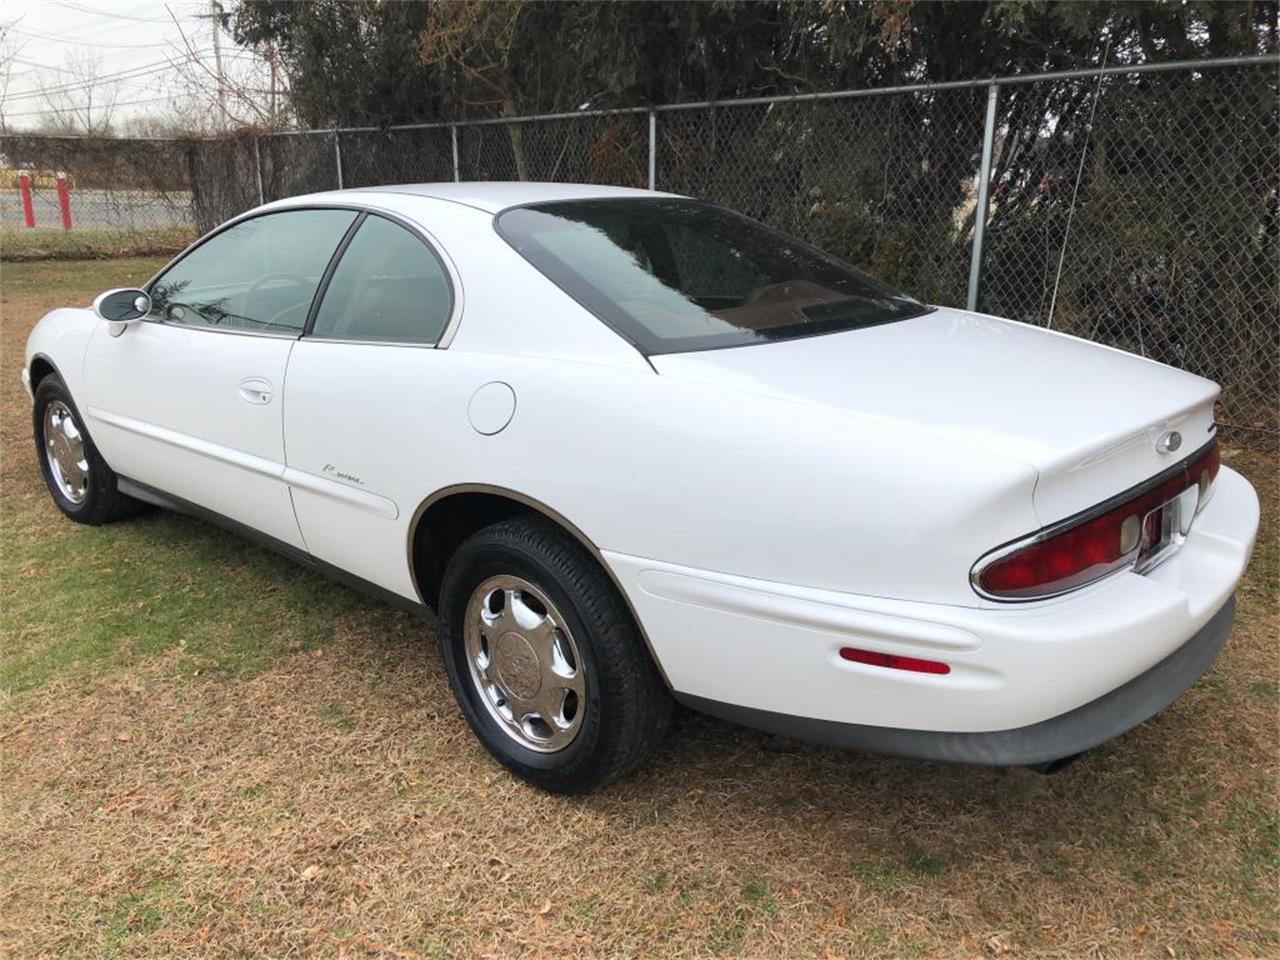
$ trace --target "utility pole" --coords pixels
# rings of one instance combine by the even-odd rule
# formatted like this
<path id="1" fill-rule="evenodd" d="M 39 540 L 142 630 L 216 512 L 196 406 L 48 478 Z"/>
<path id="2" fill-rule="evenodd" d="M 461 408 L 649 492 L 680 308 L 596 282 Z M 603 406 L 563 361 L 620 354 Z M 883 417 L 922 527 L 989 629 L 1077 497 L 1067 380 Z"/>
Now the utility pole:
<path id="1" fill-rule="evenodd" d="M 219 0 L 210 0 L 210 17 L 212 29 L 212 41 L 215 64 L 218 104 L 225 125 L 228 121 L 228 116 L 226 104 L 226 89 L 221 52 L 221 12 Z"/>
<path id="2" fill-rule="evenodd" d="M 277 98 L 276 94 L 277 76 L 276 47 L 273 41 L 268 47 L 268 58 L 270 73 L 269 119 L 272 126 L 276 126 L 277 110 Z"/>

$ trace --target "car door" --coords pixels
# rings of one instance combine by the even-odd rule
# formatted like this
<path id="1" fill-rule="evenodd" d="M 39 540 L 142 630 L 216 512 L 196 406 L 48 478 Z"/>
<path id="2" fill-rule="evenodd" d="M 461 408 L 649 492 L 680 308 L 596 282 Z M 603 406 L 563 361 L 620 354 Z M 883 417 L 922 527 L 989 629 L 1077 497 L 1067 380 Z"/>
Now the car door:
<path id="1" fill-rule="evenodd" d="M 448 459 L 450 442 L 438 411 L 466 408 L 460 380 L 448 372 L 448 351 L 435 350 L 455 311 L 455 284 L 445 262 L 425 236 L 406 223 L 370 212 L 361 221 L 321 293 L 311 328 L 294 347 L 286 379 L 284 417 L 289 482 L 300 526 L 312 555 L 361 578 L 408 597 L 415 596 L 407 561 L 406 537 L 411 514 L 433 479 L 407 466 L 424 447 L 431 450 L 430 460 Z"/>
<path id="2" fill-rule="evenodd" d="M 285 459 L 282 416 L 282 392 L 291 349 L 302 332 L 316 292 L 334 254 L 359 214 L 349 209 L 296 209 L 260 215 L 240 221 L 212 236 L 171 265 L 151 283 L 152 311 L 146 319 L 129 325 L 120 336 L 110 336 L 105 324 L 92 338 L 84 360 L 88 425 L 103 455 L 119 475 L 221 515 L 298 549 L 305 549 L 284 479 Z"/>

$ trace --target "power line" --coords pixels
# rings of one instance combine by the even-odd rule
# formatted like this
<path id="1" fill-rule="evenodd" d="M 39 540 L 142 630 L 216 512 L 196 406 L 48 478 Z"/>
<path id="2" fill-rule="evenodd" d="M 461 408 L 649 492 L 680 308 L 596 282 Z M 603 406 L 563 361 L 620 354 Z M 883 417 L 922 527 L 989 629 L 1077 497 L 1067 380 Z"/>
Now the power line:
<path id="1" fill-rule="evenodd" d="M 61 22 L 50 24 L 51 28 L 58 30 L 57 35 L 40 34 L 38 38 L 50 41 L 73 43 L 85 43 L 87 37 L 97 41 L 104 35 L 112 34 L 122 30 L 130 30 L 137 34 L 139 23 L 168 23 L 168 18 L 153 18 L 148 20 L 131 15 L 138 10 L 146 8 L 149 4 L 142 4 L 123 14 L 100 8 L 95 9 L 73 4 L 59 3 L 58 5 L 92 16 L 91 20 L 81 22 L 64 30 Z M 26 30 L 23 24 L 27 14 L 12 21 L 10 27 L 14 32 L 34 36 L 36 32 Z M 104 42 L 99 42 L 95 45 L 110 47 L 123 45 Z M 54 4 L 50 3 L 43 8 L 49 12 Z M 69 19 L 64 15 L 60 15 L 62 20 Z"/>
<path id="2" fill-rule="evenodd" d="M 98 86 L 106 83 L 131 81 L 172 69 L 183 60 L 194 59 L 183 54 L 162 61 L 150 63 L 119 72 L 83 78 L 14 95 L 5 98 L 7 102 L 23 101 L 38 98 L 49 94 L 66 92 Z"/>
<path id="3" fill-rule="evenodd" d="M 139 16 L 141 11 L 154 8 L 155 4 L 155 0 L 142 0 L 144 1 L 122 12 L 121 16 Z M 163 20 L 168 18 L 158 18 Z"/>
<path id="4" fill-rule="evenodd" d="M 64 44 L 82 45 L 97 48 L 112 48 L 131 49 L 154 48 L 156 43 L 111 43 L 95 40 L 78 40 L 67 37 L 30 31 L 21 30 L 17 28 L 10 28 L 10 32 L 25 37 Z"/>
<path id="5" fill-rule="evenodd" d="M 208 54 L 210 50 L 194 50 L 189 53 L 179 52 L 162 61 L 155 61 L 112 73 L 79 79 L 16 94 L 5 98 L 6 102 L 30 100 L 52 93 L 59 93 L 88 88 L 110 82 L 126 83 L 173 69 L 185 63 L 195 63 Z M 257 59 L 250 51 L 236 51 L 230 54 L 224 54 L 224 58 L 243 60 L 246 53 L 250 59 Z M 46 67 L 64 72 L 75 73 L 64 68 Z M 33 64 L 37 67 L 46 68 L 44 64 Z"/>
<path id="6" fill-rule="evenodd" d="M 46 116 L 50 114 L 60 114 L 84 112 L 86 108 L 82 107 L 68 107 L 64 108 L 48 108 L 40 110 L 15 113 L 5 112 L 4 116 L 6 120 L 14 118 Z M 104 105 L 102 109 L 109 109 L 113 110 L 120 107 L 162 102 L 170 102 L 174 98 L 167 96 L 163 96 L 124 101 Z"/>
<path id="7" fill-rule="evenodd" d="M 57 92 L 110 81 L 128 82 L 186 62 L 196 62 L 202 57 L 210 54 L 211 50 L 203 49 L 191 53 L 177 52 L 168 60 L 144 64 L 89 79 L 70 81 L 12 95 L 5 99 L 12 100 L 30 99 L 48 92 Z M 12 58 L 13 61 L 35 69 L 12 74 L 13 79 L 36 71 L 49 70 L 61 73 L 74 74 L 75 70 L 50 64 L 45 64 L 20 58 Z M 241 49 L 223 53 L 223 58 L 243 62 L 266 63 L 252 51 Z"/>
<path id="8" fill-rule="evenodd" d="M 26 66 L 42 69 L 47 69 L 59 72 L 69 73 L 74 72 L 65 67 L 60 67 L 53 65 L 43 64 L 16 56 L 11 58 L 11 61 Z"/>
<path id="9" fill-rule="evenodd" d="M 80 21 L 64 33 L 61 29 L 57 28 L 60 35 L 67 39 L 75 39 L 80 40 L 116 34 L 122 31 L 129 31 L 136 36 L 140 28 L 136 22 L 110 19 L 104 20 L 96 17 Z M 63 13 L 58 13 L 59 17 L 65 17 Z"/>
<path id="10" fill-rule="evenodd" d="M 56 5 L 82 13 L 106 17 L 110 19 L 122 20 L 143 23 L 162 23 L 169 22 L 167 17 L 144 17 L 134 16 L 124 13 L 119 13 L 97 8 L 86 7 L 80 4 L 74 3 L 69 0 L 54 0 Z"/>

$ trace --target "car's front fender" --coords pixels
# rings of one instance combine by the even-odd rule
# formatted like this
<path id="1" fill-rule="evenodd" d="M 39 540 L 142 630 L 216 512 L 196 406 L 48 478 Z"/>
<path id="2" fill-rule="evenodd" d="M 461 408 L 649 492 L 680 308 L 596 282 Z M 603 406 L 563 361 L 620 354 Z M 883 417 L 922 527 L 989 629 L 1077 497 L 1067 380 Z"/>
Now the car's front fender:
<path id="1" fill-rule="evenodd" d="M 82 308 L 58 308 L 49 312 L 36 323 L 28 337 L 25 351 L 24 378 L 29 393 L 33 393 L 35 385 L 30 373 L 34 364 L 42 362 L 53 368 L 79 403 L 86 402 L 83 393 L 83 365 L 88 345 L 94 333 L 103 322 L 92 311 Z"/>

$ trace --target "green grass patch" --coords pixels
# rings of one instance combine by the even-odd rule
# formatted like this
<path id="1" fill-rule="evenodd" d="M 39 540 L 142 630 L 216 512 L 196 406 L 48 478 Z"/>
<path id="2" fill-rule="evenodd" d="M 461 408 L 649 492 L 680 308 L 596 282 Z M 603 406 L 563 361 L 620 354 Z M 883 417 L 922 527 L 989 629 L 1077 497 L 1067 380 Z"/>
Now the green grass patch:
<path id="1" fill-rule="evenodd" d="M 193 907 L 183 900 L 175 884 L 168 881 L 155 881 L 140 887 L 135 887 L 117 899 L 109 918 L 102 930 L 102 957 L 140 956 L 139 951 L 146 952 L 146 942 L 169 920 L 188 920 L 194 912 Z"/>
<path id="2" fill-rule="evenodd" d="M 165 227 L 144 230 L 100 229 L 75 229 L 68 231 L 57 229 L 7 229 L 0 232 L 0 259 L 9 262 L 51 260 L 112 259 L 176 254 L 196 238 L 196 231 L 189 227 Z"/>
<path id="3" fill-rule="evenodd" d="M 146 282 L 169 260 L 166 256 L 93 260 L 84 261 L 60 260 L 13 263 L 0 260 L 0 288 L 6 296 L 32 295 L 62 292 L 66 296 L 66 306 L 86 306 L 97 293 L 110 288 L 138 286 Z"/>
<path id="4" fill-rule="evenodd" d="M 770 918 L 776 916 L 779 907 L 773 896 L 771 886 L 767 880 L 760 878 L 753 878 L 744 882 L 741 887 L 741 896 L 743 901 L 753 909 Z"/>
<path id="5" fill-rule="evenodd" d="M 42 529 L 39 537 L 26 530 L 11 501 L 0 526 L 0 533 L 9 545 L 0 562 L 0 635 L 7 638 L 0 662 L 0 691 L 11 694 L 39 688 L 60 677 L 89 681 L 116 668 L 175 651 L 175 666 L 184 673 L 233 676 L 261 670 L 289 655 L 329 642 L 336 618 L 376 605 L 350 590 L 336 588 L 324 577 L 202 522 L 157 510 L 128 522 L 97 528 L 64 524 Z"/>
<path id="6" fill-rule="evenodd" d="M 940 876 L 944 871 L 944 866 L 939 860 L 913 845 L 908 844 L 905 851 L 905 862 L 912 871 L 923 876 L 933 877 Z"/>
<path id="7" fill-rule="evenodd" d="M 356 722 L 345 705 L 339 702 L 330 702 L 320 707 L 317 712 L 320 718 L 330 723 L 342 732 L 351 733 L 356 727 Z"/>
<path id="8" fill-rule="evenodd" d="M 666 890 L 670 884 L 670 877 L 666 871 L 659 871 L 644 877 L 641 882 L 642 887 L 650 894 L 658 894 Z"/>
<path id="9" fill-rule="evenodd" d="M 872 861 L 859 861 L 853 865 L 852 874 L 858 881 L 876 889 L 885 890 L 891 890 L 901 885 L 903 881 L 902 874 L 892 866 Z"/>
<path id="10" fill-rule="evenodd" d="M 1247 693 L 1253 696 L 1273 701 L 1280 700 L 1280 681 L 1270 680 L 1249 683 L 1246 688 Z"/>

